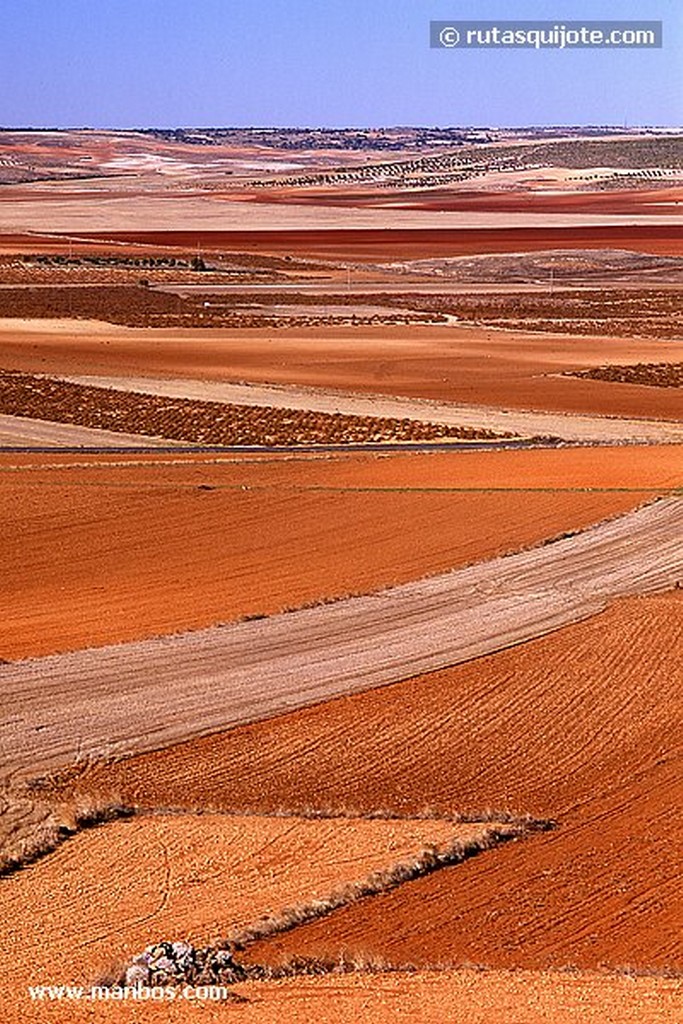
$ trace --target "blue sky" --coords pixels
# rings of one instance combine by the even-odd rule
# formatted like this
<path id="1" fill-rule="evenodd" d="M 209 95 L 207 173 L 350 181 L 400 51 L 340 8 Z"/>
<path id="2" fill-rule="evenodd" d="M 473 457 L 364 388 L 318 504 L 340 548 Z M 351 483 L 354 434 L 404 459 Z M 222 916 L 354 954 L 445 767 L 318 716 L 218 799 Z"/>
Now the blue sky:
<path id="1" fill-rule="evenodd" d="M 683 120 L 683 0 L 361 0 L 140 0 L 2 0 L 0 7 L 0 125 L 124 127 L 143 126 L 297 126 L 608 124 L 680 124 Z M 428 49 L 429 20 L 474 19 L 663 20 L 665 45 L 661 50 L 579 51 L 452 51 Z"/>

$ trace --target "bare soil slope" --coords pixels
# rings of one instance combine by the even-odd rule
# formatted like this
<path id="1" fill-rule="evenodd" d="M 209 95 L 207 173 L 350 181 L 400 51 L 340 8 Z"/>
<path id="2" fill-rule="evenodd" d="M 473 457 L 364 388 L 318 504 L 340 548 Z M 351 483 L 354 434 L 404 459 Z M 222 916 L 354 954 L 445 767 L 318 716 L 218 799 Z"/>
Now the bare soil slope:
<path id="1" fill-rule="evenodd" d="M 683 576 L 683 554 L 679 544 L 683 501 L 670 497 L 555 543 L 361 597 L 264 619 L 168 637 L 0 665 L 11 723 L 6 742 L 6 767 L 25 776 L 69 763 L 78 754 L 94 754 L 106 747 L 128 752 L 154 748 L 233 724 L 270 716 L 336 696 L 388 683 L 464 661 L 535 637 L 594 613 L 619 596 L 651 592 L 673 586 Z"/>
<path id="2" fill-rule="evenodd" d="M 430 821 L 419 822 L 347 820 L 318 821 L 290 818 L 160 815 L 110 824 L 79 835 L 33 867 L 3 880 L 0 887 L 0 917 L 4 923 L 0 946 L 3 965 L 1 998 L 6 1021 L 22 1020 L 29 1007 L 26 991 L 27 985 L 94 984 L 109 967 L 130 959 L 154 941 L 184 939 L 204 943 L 222 938 L 234 927 L 244 926 L 291 906 L 325 896 L 378 871 L 408 860 L 429 846 L 442 847 L 457 838 L 464 840 L 481 835 L 484 826 Z"/>
<path id="3" fill-rule="evenodd" d="M 83 374 L 112 377 L 167 377 L 238 382 L 247 381 L 298 385 L 489 406 L 501 409 L 539 410 L 628 417 L 682 419 L 681 396 L 675 389 L 651 389 L 636 385 L 562 376 L 563 372 L 610 364 L 682 362 L 682 342 L 566 335 L 456 326 L 418 326 L 290 329 L 135 329 L 94 322 L 1 320 L 0 325 L 0 367 L 60 375 Z"/>
<path id="4" fill-rule="evenodd" d="M 649 487 L 676 483 L 677 448 L 604 452 L 605 464 L 614 463 L 614 473 L 592 471 L 587 452 L 504 452 L 504 456 L 555 455 L 554 461 L 519 458 L 492 461 L 493 483 L 514 489 L 497 493 L 468 492 L 487 476 L 486 465 L 467 456 L 465 464 L 451 456 L 344 457 L 320 460 L 157 456 L 153 458 L 40 455 L 0 457 L 0 542 L 5 588 L 11 599 L 4 611 L 0 657 L 29 657 L 204 627 L 250 615 L 270 614 L 326 598 L 371 591 L 518 549 L 631 509 L 647 497 Z M 574 473 L 579 487 L 587 484 L 626 487 L 626 493 L 565 492 L 565 475 Z M 531 486 L 561 487 L 561 493 L 515 492 L 528 481 Z"/>
<path id="5" fill-rule="evenodd" d="M 557 819 L 558 830 L 494 852 L 485 862 L 473 862 L 403 887 L 396 897 L 377 897 L 369 910 L 347 911 L 254 950 L 256 960 L 298 952 L 375 954 L 397 962 L 466 961 L 497 965 L 670 965 L 680 959 L 674 831 L 679 824 L 680 729 L 676 714 L 683 684 L 679 653 L 683 639 L 683 596 L 675 594 L 625 600 L 591 619 L 532 642 L 462 666 L 116 764 L 94 766 L 83 774 L 76 790 L 121 796 L 153 806 L 162 799 L 227 807 L 352 807 L 366 812 L 383 806 L 408 815 L 428 806 L 449 813 L 499 806 Z"/>
<path id="6" fill-rule="evenodd" d="M 240 986 L 239 991 L 252 1002 L 238 1009 L 240 1019 L 248 1024 L 280 1024 L 286 1019 L 302 1024 L 393 1024 L 400 1021 L 418 1021 L 422 1024 L 598 1024 L 645 1024 L 673 1024 L 679 1017 L 683 1004 L 680 981 L 657 978 L 637 978 L 577 973 L 501 972 L 470 970 L 380 975 L 358 975 L 336 978 L 309 979 Z"/>

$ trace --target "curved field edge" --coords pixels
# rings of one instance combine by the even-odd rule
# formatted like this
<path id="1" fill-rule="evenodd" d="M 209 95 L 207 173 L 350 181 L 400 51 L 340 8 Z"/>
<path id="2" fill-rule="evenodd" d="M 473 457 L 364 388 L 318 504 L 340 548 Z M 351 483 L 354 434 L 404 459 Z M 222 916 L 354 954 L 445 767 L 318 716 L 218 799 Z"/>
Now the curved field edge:
<path id="1" fill-rule="evenodd" d="M 521 437 L 535 439 L 561 439 L 567 442 L 618 443 L 683 441 L 683 425 L 673 419 L 615 417 L 492 407 L 481 405 L 448 403 L 398 395 L 372 394 L 285 385 L 173 379 L 99 377 L 83 375 L 63 377 L 62 387 L 82 388 L 83 394 L 100 390 L 105 396 L 118 391 L 128 402 L 134 394 L 148 401 L 152 396 L 169 402 L 195 404 L 227 409 L 244 402 L 242 408 L 261 409 L 272 414 L 277 408 L 291 416 L 296 412 L 325 417 L 340 415 L 351 417 L 387 417 L 387 422 L 423 424 L 439 425 L 444 429 L 465 431 L 461 436 L 467 440 L 467 431 L 481 431 L 480 437 Z"/>
<path id="2" fill-rule="evenodd" d="M 531 546 L 629 510 L 649 497 L 647 490 L 604 493 L 461 492 L 457 486 L 472 459 L 468 453 L 465 465 L 452 456 L 338 457 L 312 462 L 271 460 L 266 463 L 181 460 L 116 460 L 75 458 L 67 463 L 23 456 L 2 468 L 0 515 L 3 574 L 14 599 L 5 610 L 0 658 L 27 658 L 193 630 L 335 598 L 367 593 Z M 643 484 L 664 491 L 672 471 L 643 470 Z M 529 461 L 495 461 L 508 477 L 519 479 Z M 587 451 L 555 452 L 585 464 Z M 74 516 L 74 502 L 87 506 L 88 514 Z M 613 477 L 617 485 L 630 482 L 620 469 Z M 338 474 L 342 490 L 325 490 Z M 643 452 L 633 452 L 640 478 Z M 556 470 L 543 471 L 539 474 L 554 483 Z M 452 490 L 440 490 L 442 479 L 456 484 Z M 608 453 L 617 464 L 622 450 Z M 666 467 L 672 455 L 662 455 Z"/>
<path id="3" fill-rule="evenodd" d="M 224 944 L 230 937 L 248 939 L 294 926 L 298 920 L 321 916 L 342 905 L 366 900 L 451 863 L 461 862 L 500 843 L 524 836 L 547 824 L 528 821 L 497 824 L 421 819 L 329 819 L 160 813 L 113 823 L 82 833 L 46 858 L 2 881 L 0 895 L 4 927 L 1 941 L 6 967 L 3 978 L 4 993 L 25 991 L 26 984 L 92 983 L 115 961 L 124 963 L 149 944 L 170 938 Z"/>
<path id="4" fill-rule="evenodd" d="M 179 397 L 166 397 L 153 394 L 84 384 L 71 380 L 26 374 L 18 371 L 0 369 L 0 411 L 5 415 L 57 422 L 129 434 L 148 435 L 204 445 L 292 446 L 306 444 L 340 444 L 402 440 L 427 441 L 442 438 L 460 440 L 503 440 L 516 435 L 466 425 L 375 415 L 370 411 L 364 415 L 223 403 Z M 664 439 L 661 429 L 657 437 Z"/>
<path id="5" fill-rule="evenodd" d="M 683 502 L 672 497 L 553 544 L 398 587 L 374 595 L 217 629 L 0 666 L 0 674 L 7 691 L 7 713 L 15 718 L 7 740 L 6 767 L 25 778 L 64 766 L 78 755 L 156 749 L 188 737 L 187 720 L 192 722 L 190 735 L 206 734 L 240 722 L 270 717 L 343 694 L 384 685 L 513 646 L 594 613 L 619 596 L 658 591 L 676 584 L 683 574 L 683 554 L 679 541 Z"/>
<path id="6" fill-rule="evenodd" d="M 432 814 L 475 813 L 477 808 L 504 806 L 559 820 L 562 828 L 533 840 L 534 858 L 526 857 L 526 844 L 506 846 L 485 864 L 476 860 L 406 886 L 396 901 L 379 895 L 370 914 L 341 909 L 319 927 L 314 922 L 253 949 L 255 961 L 277 963 L 292 956 L 355 957 L 361 952 L 385 962 L 480 962 L 495 966 L 600 965 L 670 966 L 679 960 L 675 842 L 680 801 L 678 716 L 683 676 L 678 655 L 683 638 L 683 595 L 673 593 L 619 601 L 600 614 L 528 643 L 432 675 L 367 692 L 119 762 L 92 764 L 53 782 L 57 794 L 103 796 L 114 791 L 123 799 L 151 807 L 165 799 L 217 808 L 314 809 L 328 813 L 373 813 L 382 807 L 395 814 L 414 815 L 429 807 Z"/>

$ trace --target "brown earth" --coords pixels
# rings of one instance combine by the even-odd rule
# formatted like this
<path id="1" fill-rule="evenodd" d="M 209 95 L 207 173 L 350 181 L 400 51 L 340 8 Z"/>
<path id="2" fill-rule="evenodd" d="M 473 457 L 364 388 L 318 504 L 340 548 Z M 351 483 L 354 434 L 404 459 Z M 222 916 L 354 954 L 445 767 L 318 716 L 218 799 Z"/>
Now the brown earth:
<path id="1" fill-rule="evenodd" d="M 488 406 L 450 403 L 378 394 L 364 394 L 298 386 L 142 377 L 106 377 L 86 375 L 66 377 L 63 391 L 56 378 L 47 382 L 28 376 L 29 388 L 22 387 L 27 409 L 40 408 L 40 396 L 50 392 L 66 397 L 72 384 L 83 386 L 82 394 L 91 396 L 90 413 L 96 422 L 127 424 L 151 429 L 152 423 L 176 437 L 189 426 L 197 431 L 196 419 L 202 427 L 202 437 L 231 438 L 246 436 L 262 439 L 267 428 L 285 444 L 298 437 L 302 439 L 414 441 L 439 439 L 439 429 L 454 431 L 443 439 L 465 447 L 479 440 L 500 447 L 515 445 L 515 437 L 543 446 L 561 442 L 622 445 L 682 443 L 683 421 L 610 417 L 492 408 Z M 73 405 L 55 401 L 55 418 Z M 142 418 L 141 410 L 150 409 L 154 416 Z M 112 392 L 121 392 L 120 402 Z M 9 378 L 15 371 L 4 371 Z M 78 414 L 83 415 L 79 401 Z"/>
<path id="2" fill-rule="evenodd" d="M 672 978 L 573 972 L 494 971 L 465 968 L 435 972 L 381 973 L 371 972 L 321 977 L 297 977 L 279 981 L 247 982 L 236 985 L 235 992 L 244 1001 L 239 1004 L 213 1003 L 205 997 L 188 1002 L 143 1003 L 123 1005 L 113 1002 L 92 1005 L 62 1004 L 64 1019 L 79 1024 L 100 1022 L 104 1016 L 114 1022 L 129 1022 L 133 1011 L 138 1023 L 183 1024 L 200 1012 L 202 1020 L 221 1023 L 234 1018 L 246 1024 L 283 1024 L 284 1020 L 306 1024 L 391 1024 L 408 1020 L 428 1024 L 550 1024 L 674 1024 L 679 1020 L 683 1001 L 680 981 Z M 58 1006 L 25 1001 L 9 1015 L 8 1024 L 24 1019 L 26 1011 L 37 1024 L 60 1020 Z"/>
<path id="3" fill-rule="evenodd" d="M 7 663 L 0 667 L 6 698 L 5 770 L 26 781 L 83 759 L 155 750 L 232 725 L 271 717 L 339 696 L 370 689 L 467 661 L 524 642 L 590 616 L 621 596 L 658 592 L 677 585 L 683 578 L 683 553 L 680 538 L 683 502 L 672 496 L 549 544 L 369 594 L 276 615 L 148 640 Z"/>
<path id="4" fill-rule="evenodd" d="M 683 387 L 683 363 L 658 363 L 656 364 L 638 364 L 631 366 L 620 366 L 616 365 L 594 368 L 590 370 L 575 371 L 573 375 L 578 377 L 658 387 Z"/>
<path id="5" fill-rule="evenodd" d="M 75 789 L 151 806 L 174 800 L 181 804 L 266 810 L 311 807 L 371 811 L 384 806 L 403 814 L 415 814 L 428 805 L 439 812 L 478 812 L 490 806 L 557 819 L 558 830 L 494 852 L 486 861 L 443 870 L 362 908 L 340 911 L 322 925 L 313 924 L 253 949 L 256 960 L 298 952 L 335 955 L 338 951 L 383 957 L 392 962 L 474 962 L 497 966 L 664 966 L 679 960 L 677 864 L 673 846 L 681 789 L 676 777 L 679 728 L 674 711 L 680 704 L 683 679 L 678 652 L 683 641 L 683 598 L 679 593 L 621 601 L 601 614 L 546 637 L 451 669 L 118 763 L 90 766 Z"/>
<path id="6" fill-rule="evenodd" d="M 568 1024 L 645 1024 L 674 1024 L 681 1011 L 681 984 L 675 980 L 605 976 L 581 973 L 501 972 L 468 970 L 390 975 L 354 975 L 337 978 L 305 979 L 238 986 L 238 991 L 252 1002 L 234 1011 L 248 1024 L 281 1024 L 285 1019 L 302 1024 L 393 1024 L 400 1021 L 418 1021 L 422 1024 Z M 213 1021 L 211 1008 L 205 1007 L 205 1014 Z"/>
<path id="7" fill-rule="evenodd" d="M 500 408 L 535 409 L 616 416 L 673 419 L 682 419 L 680 395 L 673 389 L 648 390 L 636 385 L 563 377 L 561 372 L 613 364 L 683 360 L 683 343 L 541 334 L 468 327 L 377 327 L 271 331 L 263 330 L 138 330 L 92 322 L 0 320 L 0 365 L 6 368 L 60 375 L 163 376 L 216 380 L 277 382 L 487 405 Z"/>
<path id="8" fill-rule="evenodd" d="M 396 209 L 416 209 L 464 212 L 474 210 L 494 212 L 567 213 L 662 214 L 674 212 L 683 197 L 683 188 L 664 185 L 659 189 L 633 188 L 614 191 L 547 193 L 520 189 L 513 192 L 496 192 L 483 189 L 471 190 L 457 186 L 433 188 L 417 186 L 409 189 L 393 188 L 389 191 L 359 187 L 353 190 L 346 187 L 279 189 L 275 180 L 271 185 L 248 193 L 250 202 L 310 204 L 320 206 L 363 207 L 390 207 Z M 237 199 L 241 193 L 233 193 L 230 198 Z"/>

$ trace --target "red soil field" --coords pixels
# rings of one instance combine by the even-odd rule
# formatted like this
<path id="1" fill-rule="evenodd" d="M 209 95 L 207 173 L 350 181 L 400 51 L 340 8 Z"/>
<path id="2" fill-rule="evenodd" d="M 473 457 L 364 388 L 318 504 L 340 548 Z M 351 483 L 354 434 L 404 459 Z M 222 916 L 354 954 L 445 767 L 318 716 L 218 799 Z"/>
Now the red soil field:
<path id="1" fill-rule="evenodd" d="M 98 374 L 106 376 L 161 376 L 300 384 L 513 408 L 666 419 L 683 419 L 681 396 L 676 389 L 650 389 L 638 385 L 560 376 L 565 371 L 615 363 L 683 361 L 683 342 L 558 335 L 459 327 L 334 328 L 302 330 L 136 330 L 89 321 L 0 321 L 0 367 L 53 374 Z"/>
<path id="2" fill-rule="evenodd" d="M 184 806 L 266 809 L 311 807 L 371 811 L 383 806 L 410 816 L 429 806 L 438 811 L 479 813 L 488 806 L 557 819 L 558 830 L 494 851 L 483 860 L 443 870 L 398 891 L 252 948 L 257 961 L 296 952 L 336 955 L 340 950 L 381 956 L 394 963 L 474 962 L 499 967 L 671 965 L 680 959 L 674 831 L 679 822 L 680 788 L 676 775 L 679 728 L 672 711 L 680 705 L 683 674 L 678 653 L 683 642 L 683 594 L 622 600 L 600 615 L 524 645 L 448 670 L 118 763 L 90 766 L 77 785 L 77 792 L 116 793 L 123 799 L 149 806 L 173 800 Z"/>
<path id="3" fill-rule="evenodd" d="M 473 861 L 403 886 L 401 892 L 375 897 L 371 908 L 351 907 L 340 910 L 333 919 L 304 926 L 293 934 L 259 944 L 249 954 L 260 962 L 294 954 L 325 956 L 372 954 L 393 963 L 472 962 L 505 967 L 543 968 L 572 965 L 584 968 L 642 966 L 681 969 L 680 921 L 683 910 L 679 882 L 682 858 L 675 852 L 683 823 L 679 759 L 652 767 L 640 778 L 626 780 L 620 789 L 591 801 L 590 807 L 560 823 L 560 832 L 532 841 L 524 848 L 514 844 L 478 865 Z"/>
<path id="4" fill-rule="evenodd" d="M 326 490 L 359 490 L 396 489 L 405 491 L 458 490 L 546 490 L 559 491 L 611 489 L 661 493 L 683 487 L 683 456 L 680 446 L 673 444 L 629 447 L 477 451 L 363 454 L 356 452 L 313 454 L 264 453 L 238 454 L 147 453 L 124 456 L 118 453 L 79 456 L 57 452 L 0 454 L 0 468 L 33 467 L 34 471 L 72 468 L 107 471 L 107 467 L 154 469 L 155 480 L 170 484 L 180 481 L 199 484 L 207 481 L 207 472 L 215 475 L 216 484 L 258 487 L 322 488 Z M 107 481 L 105 471 L 95 479 Z"/>
<path id="5" fill-rule="evenodd" d="M 112 1001 L 89 1006 L 72 1002 L 59 1007 L 53 1003 L 22 1003 L 23 1014 L 14 1009 L 6 1019 L 11 1024 L 29 1018 L 38 1024 L 68 1019 L 69 1024 L 93 1024 L 102 1020 L 141 1024 L 184 1024 L 200 1013 L 202 1020 L 218 1024 L 236 1019 L 245 1024 L 349 1024 L 392 1024 L 406 1020 L 429 1024 L 575 1024 L 668 1024 L 679 1020 L 682 1003 L 681 984 L 677 979 L 577 972 L 484 971 L 468 968 L 435 972 L 365 973 L 241 983 L 234 990 L 243 1001 L 236 1005 L 201 998 L 189 1003 L 183 1001 L 128 1004 Z"/>
<path id="6" fill-rule="evenodd" d="M 205 251 L 254 252 L 374 262 L 378 261 L 503 252 L 524 252 L 548 249 L 593 248 L 597 249 L 616 248 L 666 255 L 677 255 L 681 252 L 680 229 L 675 225 L 648 224 L 644 225 L 617 225 L 556 228 L 396 229 L 340 229 L 225 231 L 192 230 L 140 232 L 79 232 L 79 237 L 91 240 L 142 243 L 148 245 L 176 246 L 192 252 L 198 246 Z"/>
<path id="7" fill-rule="evenodd" d="M 249 193 L 249 201 L 267 203 L 275 202 L 350 207 L 389 207 L 403 209 L 423 209 L 427 210 L 550 213 L 653 214 L 670 214 L 683 197 L 683 189 L 677 187 L 648 190 L 631 189 L 619 191 L 572 192 L 547 194 L 541 191 L 489 192 L 482 190 L 436 189 L 393 189 L 389 191 L 356 189 L 345 191 L 341 188 L 319 189 L 279 189 L 275 186 Z M 244 194 L 234 193 L 229 198 L 240 199 Z"/>
<path id="8" fill-rule="evenodd" d="M 203 461 L 166 456 L 150 461 L 137 457 L 0 456 L 0 544 L 5 590 L 11 597 L 4 612 L 0 656 L 17 659 L 203 627 L 250 614 L 267 614 L 327 597 L 374 590 L 534 544 L 569 529 L 577 529 L 634 507 L 650 496 L 647 487 L 668 487 L 676 462 L 665 454 L 647 469 L 641 485 L 636 465 L 615 470 L 618 479 L 636 487 L 625 493 L 480 493 L 424 491 L 433 486 L 462 486 L 458 460 L 451 455 L 432 464 L 428 455 L 379 460 L 360 456 L 321 463 L 281 460 L 266 463 Z M 532 458 L 495 464 L 513 487 L 523 486 L 523 467 L 544 476 Z M 568 457 L 567 468 L 576 452 L 554 452 Z"/>

